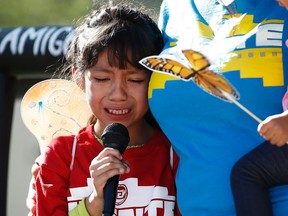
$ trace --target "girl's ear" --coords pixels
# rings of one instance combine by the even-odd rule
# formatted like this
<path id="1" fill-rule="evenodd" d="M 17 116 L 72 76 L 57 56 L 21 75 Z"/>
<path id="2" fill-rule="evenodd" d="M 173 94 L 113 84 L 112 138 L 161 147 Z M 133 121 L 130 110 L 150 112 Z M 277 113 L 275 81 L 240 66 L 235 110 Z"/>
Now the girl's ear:
<path id="1" fill-rule="evenodd" d="M 77 70 L 77 68 L 76 67 L 72 67 L 71 72 L 72 72 L 72 76 L 74 76 Z"/>
<path id="2" fill-rule="evenodd" d="M 71 70 L 73 79 L 79 88 L 80 87 L 84 92 L 85 90 L 85 82 L 84 75 L 78 72 L 76 67 L 73 67 Z"/>

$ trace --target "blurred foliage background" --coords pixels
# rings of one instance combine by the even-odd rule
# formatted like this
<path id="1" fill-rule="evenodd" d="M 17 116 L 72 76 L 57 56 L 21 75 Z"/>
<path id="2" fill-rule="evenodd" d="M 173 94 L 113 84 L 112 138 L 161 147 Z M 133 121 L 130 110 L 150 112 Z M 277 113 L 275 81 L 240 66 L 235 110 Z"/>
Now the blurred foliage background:
<path id="1" fill-rule="evenodd" d="M 109 2 L 109 0 L 93 0 L 26 0 L 0 0 L 0 28 L 12 27 L 25 26 L 23 27 L 34 26 L 61 25 L 71 25 L 75 24 L 80 17 L 88 13 L 92 8 Z M 144 0 L 140 1 L 134 0 L 133 2 L 137 4 L 142 4 L 146 7 L 152 10 L 150 14 L 153 18 L 157 20 L 157 18 L 161 2 L 161 0 Z M 118 2 L 120 1 L 110 0 L 112 3 Z M 132 2 L 131 0 L 127 0 L 128 2 Z"/>

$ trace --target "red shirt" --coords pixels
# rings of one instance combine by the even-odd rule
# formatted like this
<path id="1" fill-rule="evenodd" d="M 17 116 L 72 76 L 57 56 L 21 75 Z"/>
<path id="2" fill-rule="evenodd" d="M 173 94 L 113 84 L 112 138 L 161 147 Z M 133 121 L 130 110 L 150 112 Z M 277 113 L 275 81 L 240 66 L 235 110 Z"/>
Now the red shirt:
<path id="1" fill-rule="evenodd" d="M 166 137 L 161 131 L 157 130 L 151 140 L 142 147 L 127 149 L 124 153 L 124 160 L 128 161 L 130 165 L 130 173 L 121 175 L 118 188 L 115 210 L 115 215 L 130 215 L 128 216 L 139 215 L 151 216 L 158 215 L 179 215 L 175 212 L 175 199 L 176 195 L 175 178 L 175 173 L 179 159 L 171 149 L 170 143 Z M 37 215 L 57 215 L 68 215 L 68 212 L 76 206 L 83 198 L 88 196 L 92 193 L 93 185 L 89 171 L 89 166 L 92 160 L 103 150 L 103 146 L 93 137 L 93 124 L 82 129 L 77 136 L 77 142 L 75 156 L 72 171 L 70 169 L 74 136 L 57 137 L 50 144 L 44 154 L 44 159 L 41 163 L 40 171 L 36 180 L 36 207 Z"/>

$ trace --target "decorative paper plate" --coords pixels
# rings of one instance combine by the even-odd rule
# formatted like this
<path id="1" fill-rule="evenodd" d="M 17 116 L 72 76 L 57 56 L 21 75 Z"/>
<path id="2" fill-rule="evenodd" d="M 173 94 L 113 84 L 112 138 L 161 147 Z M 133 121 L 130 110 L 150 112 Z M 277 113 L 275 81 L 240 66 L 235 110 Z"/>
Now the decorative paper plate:
<path id="1" fill-rule="evenodd" d="M 88 120 L 91 115 L 91 112 L 87 105 L 85 94 L 74 82 L 61 79 L 50 79 L 48 80 L 42 81 L 36 84 L 29 89 L 24 96 L 21 103 L 21 114 L 23 122 L 26 126 L 38 140 L 40 146 L 40 150 L 43 151 L 43 148 L 48 145 L 51 140 L 57 136 L 77 134 L 79 130 L 87 125 Z"/>

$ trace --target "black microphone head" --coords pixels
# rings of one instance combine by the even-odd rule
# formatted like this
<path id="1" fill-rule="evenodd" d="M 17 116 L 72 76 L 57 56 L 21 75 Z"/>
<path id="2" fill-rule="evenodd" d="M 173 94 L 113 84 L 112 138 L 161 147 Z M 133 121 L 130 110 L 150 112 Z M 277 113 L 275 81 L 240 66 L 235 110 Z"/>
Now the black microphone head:
<path id="1" fill-rule="evenodd" d="M 119 123 L 113 123 L 111 124 L 110 124 L 105 128 L 101 137 L 102 141 L 104 146 L 107 147 L 113 148 L 119 150 L 120 153 L 123 154 L 130 140 L 128 129 L 123 125 Z"/>

